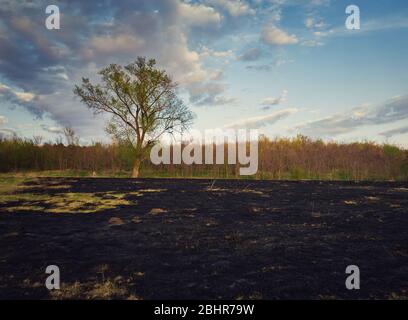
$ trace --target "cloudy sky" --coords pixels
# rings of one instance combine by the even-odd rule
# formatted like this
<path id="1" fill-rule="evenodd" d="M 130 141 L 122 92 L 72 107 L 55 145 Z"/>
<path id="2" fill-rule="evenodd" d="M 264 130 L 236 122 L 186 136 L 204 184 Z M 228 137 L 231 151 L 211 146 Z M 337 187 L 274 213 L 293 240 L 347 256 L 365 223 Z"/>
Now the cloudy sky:
<path id="1" fill-rule="evenodd" d="M 0 0 L 0 133 L 6 135 L 14 132 L 23 137 L 42 136 L 47 140 L 54 140 L 63 126 L 71 126 L 80 135 L 82 143 L 107 139 L 104 129 L 105 118 L 95 116 L 73 96 L 72 89 L 84 76 L 97 81 L 97 71 L 110 63 L 128 64 L 138 56 L 153 58 L 179 83 L 181 97 L 196 115 L 194 128 L 200 130 L 212 128 L 237 127 L 257 128 L 268 136 L 293 136 L 300 133 L 310 136 L 341 141 L 365 140 L 386 141 L 408 147 L 408 3 L 404 0 L 194 0 L 97 0 L 42 1 L 38 0 Z M 350 3 L 360 7 L 361 30 L 348 30 L 345 26 L 347 15 L 344 10 Z M 58 5 L 61 15 L 60 30 L 48 30 L 45 26 L 46 15 L 45 8 L 51 4 Z"/>

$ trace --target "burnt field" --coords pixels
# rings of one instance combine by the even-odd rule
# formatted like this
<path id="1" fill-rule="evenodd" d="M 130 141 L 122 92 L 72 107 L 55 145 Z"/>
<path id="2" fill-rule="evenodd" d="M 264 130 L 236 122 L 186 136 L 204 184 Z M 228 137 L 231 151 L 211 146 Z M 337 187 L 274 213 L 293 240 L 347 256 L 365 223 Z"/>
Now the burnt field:
<path id="1" fill-rule="evenodd" d="M 22 182 L 18 187 L 4 191 L 0 196 L 0 299 L 94 299 L 101 298 L 126 299 L 408 299 L 408 184 L 392 182 L 348 182 L 208 180 L 43 178 Z M 44 286 L 47 265 L 58 265 L 61 273 L 61 290 L 49 291 Z M 349 291 L 345 286 L 347 265 L 357 265 L 360 269 L 361 289 Z"/>

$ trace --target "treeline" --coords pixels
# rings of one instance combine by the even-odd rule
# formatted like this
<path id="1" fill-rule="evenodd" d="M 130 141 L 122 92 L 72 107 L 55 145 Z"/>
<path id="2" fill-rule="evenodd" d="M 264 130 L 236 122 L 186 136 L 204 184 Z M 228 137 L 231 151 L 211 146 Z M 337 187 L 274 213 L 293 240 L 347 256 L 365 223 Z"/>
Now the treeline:
<path id="1" fill-rule="evenodd" d="M 259 142 L 259 163 L 257 175 L 248 178 L 265 179 L 319 179 L 342 180 L 408 180 L 408 151 L 389 144 L 380 145 L 370 142 L 343 144 L 318 140 L 312 140 L 301 135 L 295 138 L 278 138 L 273 140 L 263 137 Z M 95 143 L 89 146 L 83 146 L 72 144 L 67 146 L 61 143 L 50 143 L 40 144 L 34 140 L 14 137 L 10 139 L 0 139 L 0 172 L 55 171 L 72 171 L 82 175 L 93 175 L 126 176 L 131 172 L 134 159 L 132 147 L 124 145 Z M 220 178 L 239 178 L 239 165 L 201 165 L 197 164 L 189 165 L 154 165 L 147 159 L 142 163 L 141 172 L 141 177 L 197 177 Z M 224 145 L 225 152 L 228 147 Z"/>

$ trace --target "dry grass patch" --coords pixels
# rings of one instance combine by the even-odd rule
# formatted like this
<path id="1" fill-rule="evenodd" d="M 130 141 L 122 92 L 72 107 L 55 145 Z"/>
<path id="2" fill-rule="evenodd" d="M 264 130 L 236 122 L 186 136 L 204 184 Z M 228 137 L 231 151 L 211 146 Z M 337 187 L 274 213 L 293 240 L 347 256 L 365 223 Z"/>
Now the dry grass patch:
<path id="1" fill-rule="evenodd" d="M 148 193 L 163 192 L 168 190 L 166 189 L 143 189 L 139 190 L 139 192 L 144 193 Z"/>
<path id="2" fill-rule="evenodd" d="M 237 190 L 237 193 L 248 193 L 261 195 L 265 194 L 262 191 L 250 189 L 245 189 L 241 190 Z"/>
<path id="3" fill-rule="evenodd" d="M 23 182 L 28 182 L 33 180 L 28 180 L 21 177 L 1 177 L 0 175 L 0 200 L 3 195 L 11 193 L 17 191 L 17 189 L 22 189 L 26 187 L 27 186 L 22 185 Z"/>
<path id="4" fill-rule="evenodd" d="M 387 299 L 392 300 L 408 300 L 408 290 L 406 290 L 404 289 L 399 292 L 390 292 L 392 293 L 387 296 Z"/>
<path id="5" fill-rule="evenodd" d="M 206 191 L 217 192 L 231 192 L 231 190 L 224 188 L 212 188 L 208 187 L 207 189 L 206 187 Z"/>
<path id="6" fill-rule="evenodd" d="M 115 208 L 121 206 L 131 205 L 135 203 L 125 199 L 126 195 L 124 194 L 109 194 L 109 197 L 105 197 L 99 194 L 91 193 L 69 193 L 59 193 L 51 196 L 49 195 L 42 195 L 27 193 L 1 194 L 0 197 L 0 204 L 4 206 L 4 210 L 10 212 L 27 211 L 31 211 L 53 213 L 92 213 Z M 14 206 L 14 202 L 18 202 Z"/>
<path id="7" fill-rule="evenodd" d="M 374 201 L 378 201 L 381 199 L 378 197 L 370 196 L 366 196 L 365 198 L 370 201 L 376 202 Z"/>
<path id="8" fill-rule="evenodd" d="M 68 283 L 62 283 L 60 290 L 54 290 L 50 292 L 51 298 L 58 300 L 81 299 L 100 299 L 105 300 L 116 299 L 120 299 L 141 300 L 137 295 L 129 294 L 127 289 L 112 280 L 108 279 L 108 280 L 94 284 L 88 283 L 81 284 L 80 282 Z"/>
<path id="9" fill-rule="evenodd" d="M 249 212 L 254 214 L 261 213 L 263 212 L 263 208 L 259 207 L 256 207 L 252 206 L 248 208 L 248 210 Z"/>
<path id="10" fill-rule="evenodd" d="M 44 188 L 53 190 L 54 189 L 67 189 L 71 188 L 71 185 L 52 185 L 48 186 L 44 186 Z M 38 187 L 40 186 L 35 186 Z"/>
<path id="11" fill-rule="evenodd" d="M 124 225 L 125 223 L 121 218 L 117 217 L 113 217 L 109 219 L 108 224 L 111 226 L 117 226 Z"/>
<path id="12" fill-rule="evenodd" d="M 115 282 L 109 280 L 105 281 L 105 282 L 96 284 L 93 289 L 91 289 L 88 293 L 88 298 L 93 299 L 107 299 L 124 298 L 128 296 L 128 293 L 126 289 L 117 285 Z"/>
<path id="13" fill-rule="evenodd" d="M 131 220 L 133 223 L 138 224 L 142 222 L 142 219 L 139 217 L 133 217 Z"/>
<path id="14" fill-rule="evenodd" d="M 80 297 L 83 290 L 80 283 L 77 281 L 71 284 L 62 283 L 61 288 L 60 290 L 56 290 L 50 291 L 51 298 L 58 300 L 73 299 L 77 299 Z"/>
<path id="15" fill-rule="evenodd" d="M 167 212 L 167 210 L 160 208 L 152 208 L 149 212 L 150 215 L 157 215 L 162 214 Z"/>
<path id="16" fill-rule="evenodd" d="M 119 206 L 126 205 L 130 205 L 133 203 L 125 199 L 126 194 L 111 194 L 111 197 L 106 199 L 93 193 L 65 193 L 58 197 L 50 199 L 46 202 L 54 207 L 46 210 L 46 212 L 67 213 L 91 213 L 100 211 L 104 210 L 113 209 Z"/>

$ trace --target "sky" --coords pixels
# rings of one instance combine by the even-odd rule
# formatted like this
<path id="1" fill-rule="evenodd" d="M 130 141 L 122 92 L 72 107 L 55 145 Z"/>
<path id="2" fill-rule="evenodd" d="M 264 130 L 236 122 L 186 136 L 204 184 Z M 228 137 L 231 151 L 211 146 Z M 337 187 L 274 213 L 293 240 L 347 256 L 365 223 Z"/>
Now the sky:
<path id="1" fill-rule="evenodd" d="M 71 0 L 63 1 L 21 0 L 0 0 L 0 135 L 6 136 L 16 134 L 21 137 L 43 136 L 44 141 L 56 141 L 65 126 L 72 127 L 79 136 L 82 144 L 109 140 L 104 128 L 107 118 L 103 116 L 95 116 L 73 95 L 73 88 L 85 76 L 98 83 L 98 71 L 111 63 L 128 64 L 140 56 L 152 57 L 179 85 L 179 95 L 196 115 L 193 128 L 199 130 L 219 128 L 255 128 L 269 137 L 291 137 L 301 134 L 330 141 L 348 142 L 365 140 L 392 143 L 408 149 L 408 2 L 404 0 L 201 0 L 194 1 L 170 0 Z M 357 5 L 360 11 L 360 30 L 350 30 L 345 27 L 348 5 Z M 60 29 L 47 29 L 45 23 L 47 18 L 46 7 L 51 4 L 57 5 L 60 12 Z"/>

